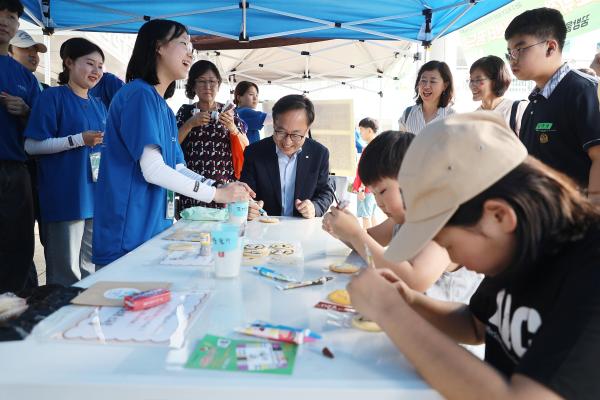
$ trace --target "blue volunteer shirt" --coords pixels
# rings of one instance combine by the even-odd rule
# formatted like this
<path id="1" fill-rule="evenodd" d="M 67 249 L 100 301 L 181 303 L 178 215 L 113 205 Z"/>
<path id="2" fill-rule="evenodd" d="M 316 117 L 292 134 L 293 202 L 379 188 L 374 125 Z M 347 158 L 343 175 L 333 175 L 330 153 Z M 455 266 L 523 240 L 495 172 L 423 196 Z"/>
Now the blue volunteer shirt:
<path id="1" fill-rule="evenodd" d="M 33 74 L 16 61 L 9 56 L 0 55 L 0 91 L 13 96 L 21 97 L 29 107 L 33 107 L 40 93 L 40 91 L 37 80 Z M 23 134 L 24 126 L 17 116 L 9 114 L 1 99 L 0 102 L 0 160 L 26 161 L 27 156 L 24 150 L 24 141 Z"/>
<path id="2" fill-rule="evenodd" d="M 165 163 L 171 167 L 184 163 L 183 154 L 177 139 L 178 133 L 175 116 L 165 101 L 151 85 L 139 79 L 126 84 L 116 95 L 111 104 L 104 140 L 105 144 L 99 173 L 93 233 L 93 262 L 100 265 L 106 265 L 129 252 L 172 225 L 172 219 L 166 219 L 166 189 L 149 183 L 144 179 L 139 163 L 144 147 L 148 145 L 159 145 Z"/>
<path id="3" fill-rule="evenodd" d="M 246 124 L 248 128 L 247 131 L 247 137 L 250 144 L 257 142 L 260 140 L 259 130 L 263 128 L 265 119 L 268 114 L 249 108 L 238 108 L 236 110 L 239 116 Z"/>
<path id="4" fill-rule="evenodd" d="M 93 218 L 95 185 L 92 180 L 90 157 L 91 152 L 100 150 L 100 145 L 93 149 L 83 146 L 52 154 L 38 156 L 38 182 L 41 217 L 43 222 L 53 222 Z M 41 141 L 48 139 L 75 135 L 87 130 L 105 131 L 106 109 L 98 99 L 91 96 L 87 99 L 78 97 L 68 86 L 64 85 L 47 89 L 42 92 L 38 101 L 32 110 L 25 133 L 26 137 Z"/>
<path id="5" fill-rule="evenodd" d="M 105 72 L 102 77 L 100 81 L 89 91 L 90 95 L 98 98 L 105 104 L 107 111 L 113 98 L 116 93 L 124 84 L 122 80 L 113 74 Z"/>

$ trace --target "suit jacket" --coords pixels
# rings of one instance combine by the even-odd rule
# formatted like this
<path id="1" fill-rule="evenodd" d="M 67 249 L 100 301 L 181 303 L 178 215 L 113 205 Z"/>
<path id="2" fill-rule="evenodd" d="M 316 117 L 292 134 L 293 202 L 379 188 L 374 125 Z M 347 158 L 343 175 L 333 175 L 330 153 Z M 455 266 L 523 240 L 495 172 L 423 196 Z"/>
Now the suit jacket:
<path id="1" fill-rule="evenodd" d="M 243 168 L 240 181 L 247 183 L 256 193 L 256 199 L 264 201 L 263 209 L 270 215 L 282 215 L 281 183 L 280 179 L 278 158 L 276 152 L 276 145 L 271 136 L 248 146 L 245 151 Z M 297 158 L 294 198 L 302 200 L 309 199 L 314 204 L 316 216 L 321 216 L 326 212 L 333 201 L 333 190 L 328 182 L 329 172 L 329 153 L 326 147 L 307 137 Z M 294 216 L 301 216 L 294 207 Z"/>

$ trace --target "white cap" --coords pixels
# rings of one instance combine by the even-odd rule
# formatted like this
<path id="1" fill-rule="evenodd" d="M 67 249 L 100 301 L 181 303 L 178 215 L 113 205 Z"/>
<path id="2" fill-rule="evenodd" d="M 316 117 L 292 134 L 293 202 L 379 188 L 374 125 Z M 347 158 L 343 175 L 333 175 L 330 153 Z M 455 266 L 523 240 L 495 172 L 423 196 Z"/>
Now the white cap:
<path id="1" fill-rule="evenodd" d="M 517 137 L 508 127 L 499 113 L 488 111 L 480 111 L 472 113 L 457 114 L 432 123 L 419 133 L 411 143 L 401 165 L 398 178 L 406 210 L 404 223 L 392 240 L 384 255 L 391 260 L 400 261 L 411 259 L 433 239 L 446 224 L 462 204 L 483 192 L 526 160 L 527 150 Z"/>
<path id="2" fill-rule="evenodd" d="M 35 46 L 37 51 L 41 53 L 47 53 L 47 48 L 44 44 L 34 41 L 32 37 L 26 32 L 20 29 L 16 34 L 10 41 L 10 45 L 20 48 L 27 48 Z"/>

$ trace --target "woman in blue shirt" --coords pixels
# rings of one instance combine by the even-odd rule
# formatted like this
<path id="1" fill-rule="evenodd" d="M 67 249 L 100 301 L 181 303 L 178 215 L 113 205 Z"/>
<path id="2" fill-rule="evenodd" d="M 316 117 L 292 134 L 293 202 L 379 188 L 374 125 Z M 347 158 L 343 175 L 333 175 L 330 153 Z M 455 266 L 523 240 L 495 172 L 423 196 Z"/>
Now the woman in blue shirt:
<path id="1" fill-rule="evenodd" d="M 44 248 L 48 283 L 71 285 L 95 270 L 91 257 L 95 181 L 92 160 L 96 163 L 99 158 L 99 149 L 96 145 L 101 144 L 106 120 L 106 108 L 97 98 L 88 95 L 89 90 L 101 79 L 104 55 L 98 46 L 84 38 L 71 38 L 61 46 L 60 55 L 63 61 L 63 71 L 59 75 L 60 86 L 49 88 L 42 93 L 31 113 L 25 135 L 25 150 L 32 155 L 38 155 L 38 182 L 43 235 L 46 241 Z"/>
<path id="2" fill-rule="evenodd" d="M 106 128 L 105 145 L 96 195 L 95 226 L 93 237 L 93 260 L 98 265 L 105 265 L 126 254 L 146 241 L 171 226 L 174 215 L 174 192 L 206 202 L 216 201 L 220 203 L 248 200 L 253 193 L 245 184 L 236 182 L 217 188 L 212 180 L 204 178 L 185 167 L 182 152 L 178 142 L 178 131 L 174 114 L 164 100 L 174 94 L 176 80 L 185 78 L 192 63 L 192 47 L 189 34 L 183 24 L 166 20 L 151 20 L 140 28 L 126 72 L 127 84 L 120 89 L 112 100 Z"/>
<path id="3" fill-rule="evenodd" d="M 250 144 L 254 143 L 260 140 L 260 135 L 259 131 L 263 128 L 266 119 L 268 115 L 267 113 L 255 110 L 258 104 L 258 97 L 259 91 L 258 87 L 255 83 L 247 81 L 241 81 L 236 86 L 234 96 L 234 101 L 237 106 L 237 112 L 240 117 L 247 125 L 247 136 Z"/>

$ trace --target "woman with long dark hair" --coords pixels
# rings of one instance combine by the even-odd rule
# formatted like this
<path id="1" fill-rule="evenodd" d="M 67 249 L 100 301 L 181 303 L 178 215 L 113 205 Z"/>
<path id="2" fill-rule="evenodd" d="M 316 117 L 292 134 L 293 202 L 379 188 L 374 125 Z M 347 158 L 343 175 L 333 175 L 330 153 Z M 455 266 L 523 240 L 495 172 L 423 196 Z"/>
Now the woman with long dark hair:
<path id="1" fill-rule="evenodd" d="M 241 119 L 245 122 L 248 127 L 247 132 L 247 136 L 250 144 L 260 141 L 260 131 L 266 123 L 272 124 L 272 119 L 268 118 L 268 114 L 264 112 L 256 110 L 258 103 L 259 90 L 258 85 L 253 82 L 247 81 L 241 81 L 236 85 L 234 93 L 234 101 L 237 107 L 236 111 L 237 111 Z"/>
<path id="2" fill-rule="evenodd" d="M 63 69 L 58 78 L 59 86 L 45 89 L 32 111 L 25 134 L 26 138 L 25 149 L 29 154 L 38 156 L 38 184 L 42 224 L 40 229 L 45 241 L 44 250 L 48 283 L 71 285 L 96 270 L 91 260 L 94 208 L 94 192 L 96 188 L 97 165 L 100 159 L 100 149 L 98 145 L 102 143 L 106 120 L 106 108 L 97 98 L 89 95 L 89 91 L 101 79 L 104 55 L 100 47 L 84 38 L 73 38 L 64 42 L 60 49 L 60 56 L 63 62 Z"/>
<path id="3" fill-rule="evenodd" d="M 214 181 L 199 175 L 185 167 L 183 155 L 177 139 L 178 134 L 175 116 L 164 100 L 173 95 L 176 80 L 185 78 L 192 63 L 192 47 L 186 27 L 177 22 L 166 20 L 151 20 L 140 28 L 127 69 L 126 78 L 127 84 L 120 89 L 112 100 L 106 128 L 104 157 L 100 170 L 96 208 L 96 228 L 94 232 L 94 261 L 100 265 L 106 265 L 127 253 L 172 225 L 175 213 L 174 192 L 205 202 L 217 201 L 223 203 L 247 200 L 252 192 L 245 184 L 236 182 L 217 188 Z"/>

